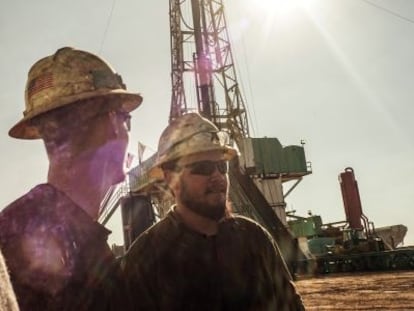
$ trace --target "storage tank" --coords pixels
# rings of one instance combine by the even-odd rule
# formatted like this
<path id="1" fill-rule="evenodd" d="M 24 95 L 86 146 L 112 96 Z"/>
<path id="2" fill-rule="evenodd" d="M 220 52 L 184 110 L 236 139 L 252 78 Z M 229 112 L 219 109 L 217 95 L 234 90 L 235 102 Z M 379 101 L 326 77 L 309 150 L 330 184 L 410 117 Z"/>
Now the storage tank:
<path id="1" fill-rule="evenodd" d="M 355 178 L 353 168 L 347 167 L 343 173 L 340 173 L 339 178 L 344 206 L 347 221 L 352 229 L 363 229 L 363 226 L 361 222 L 362 214 L 362 209 L 358 186 L 357 182 Z"/>

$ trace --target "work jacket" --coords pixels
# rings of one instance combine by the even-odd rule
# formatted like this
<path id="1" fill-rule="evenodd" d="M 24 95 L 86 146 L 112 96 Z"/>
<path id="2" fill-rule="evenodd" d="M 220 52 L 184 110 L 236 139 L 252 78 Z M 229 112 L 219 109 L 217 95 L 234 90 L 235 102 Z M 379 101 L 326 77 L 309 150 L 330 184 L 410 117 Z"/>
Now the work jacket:
<path id="1" fill-rule="evenodd" d="M 11 279 L 21 311 L 32 310 L 46 311 L 53 310 L 59 311 L 72 310 L 76 311 L 91 310 L 122 310 L 122 283 L 119 267 L 107 243 L 107 237 L 110 232 L 91 218 L 84 210 L 79 207 L 64 194 L 49 184 L 42 184 L 37 186 L 25 195 L 9 205 L 0 214 L 0 246 L 9 269 Z"/>
<path id="2" fill-rule="evenodd" d="M 266 310 L 297 311 L 304 309 L 301 299 L 294 286 L 282 258 L 268 232 L 257 223 L 244 217 L 230 217 L 220 222 L 217 234 L 212 236 L 206 236 L 190 229 L 183 223 L 172 209 L 165 218 L 143 233 L 131 247 L 122 261 L 129 288 L 129 293 L 134 303 L 134 310 L 194 310 L 201 311 L 236 310 L 240 311 L 247 310 L 262 311 Z"/>

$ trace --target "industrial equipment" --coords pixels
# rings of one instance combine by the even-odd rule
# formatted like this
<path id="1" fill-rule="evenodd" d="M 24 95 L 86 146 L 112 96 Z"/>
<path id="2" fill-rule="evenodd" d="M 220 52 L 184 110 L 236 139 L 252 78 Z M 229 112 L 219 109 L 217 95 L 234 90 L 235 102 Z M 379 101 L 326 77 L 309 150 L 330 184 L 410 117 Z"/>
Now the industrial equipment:
<path id="1" fill-rule="evenodd" d="M 323 273 L 377 270 L 402 269 L 414 269 L 414 247 L 396 247 L 403 241 L 407 228 L 401 224 L 384 228 L 376 228 L 363 212 L 358 185 L 352 168 L 348 167 L 339 175 L 339 179 L 346 220 L 324 225 L 320 216 L 299 217 L 294 215 L 289 215 L 292 219 L 288 222 L 293 233 L 299 240 L 299 244 L 303 251 L 308 254 L 308 259 L 300 261 L 299 266 L 303 273 Z"/>
<path id="2" fill-rule="evenodd" d="M 306 161 L 303 145 L 283 146 L 276 137 L 255 138 L 250 136 L 247 111 L 237 78 L 224 12 L 223 0 L 169 0 L 171 59 L 171 74 L 172 92 L 169 121 L 185 113 L 196 111 L 216 124 L 219 129 L 227 132 L 236 148 L 240 150 L 242 156 L 230 166 L 230 196 L 234 212 L 253 218 L 263 225 L 275 239 L 292 273 L 324 273 L 371 270 L 404 269 L 414 269 L 414 247 L 398 247 L 408 229 L 401 224 L 377 229 L 363 213 L 358 188 L 353 169 L 348 167 L 339 176 L 346 220 L 324 225 L 320 216 L 312 215 L 305 217 L 287 214 L 285 199 L 306 175 L 311 174 L 310 163 Z M 166 214 L 173 201 L 164 184 L 149 177 L 148 172 L 156 160 L 156 153 L 129 171 L 127 183 L 114 190 L 103 204 L 100 220 L 103 224 L 110 218 L 116 208 L 121 207 L 124 236 L 124 250 L 128 249 L 138 235 Z M 287 189 L 287 181 L 292 181 L 294 185 Z"/>
<path id="3" fill-rule="evenodd" d="M 171 51 L 171 73 L 172 93 L 169 120 L 186 113 L 196 111 L 216 124 L 219 129 L 228 133 L 232 142 L 242 153 L 238 163 L 232 163 L 230 171 L 230 196 L 234 212 L 253 218 L 266 227 L 278 244 L 281 252 L 292 272 L 298 259 L 305 259 L 304 255 L 297 246 L 297 242 L 288 229 L 285 210 L 285 198 L 305 176 L 311 173 L 310 164 L 306 161 L 303 145 L 283 146 L 276 137 L 250 138 L 247 111 L 237 79 L 222 0 L 170 0 L 169 4 Z M 147 173 L 155 159 L 154 155 L 129 172 L 129 190 L 127 196 L 121 196 L 117 202 L 121 205 L 124 229 L 125 246 L 127 249 L 137 235 L 159 218 L 163 217 L 171 205 L 172 199 L 161 183 L 150 179 Z M 287 181 L 293 181 L 294 185 L 285 192 L 283 187 Z M 116 208 L 116 203 L 103 209 L 110 210 Z M 147 219 L 136 219 L 148 215 Z M 104 214 L 111 215 L 111 211 Z M 139 230 L 135 227 L 140 224 Z"/>

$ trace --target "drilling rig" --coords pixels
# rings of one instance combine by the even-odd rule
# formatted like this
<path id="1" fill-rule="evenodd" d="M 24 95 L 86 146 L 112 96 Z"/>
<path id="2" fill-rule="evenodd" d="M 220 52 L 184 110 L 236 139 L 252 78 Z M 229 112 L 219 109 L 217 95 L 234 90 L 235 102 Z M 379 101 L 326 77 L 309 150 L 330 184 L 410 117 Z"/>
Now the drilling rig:
<path id="1" fill-rule="evenodd" d="M 303 145 L 282 146 L 277 138 L 251 138 L 249 129 L 247 109 L 237 80 L 235 67 L 222 0 L 170 0 L 169 5 L 171 54 L 171 76 L 172 90 L 169 121 L 189 112 L 197 112 L 214 123 L 219 129 L 228 133 L 232 143 L 242 154 L 230 167 L 230 198 L 234 212 L 254 219 L 264 226 L 275 239 L 286 262 L 293 273 L 296 262 L 304 257 L 287 226 L 285 208 L 285 198 L 294 189 L 304 176 L 311 173 L 310 163 L 306 161 Z M 173 202 L 164 185 L 150 178 L 147 173 L 156 159 L 156 154 L 128 172 L 129 186 L 125 195 L 115 195 L 114 203 L 106 209 L 106 220 L 118 203 L 121 207 L 126 250 L 138 235 L 159 218 L 163 217 Z M 289 180 L 294 184 L 285 192 L 284 187 Z"/>

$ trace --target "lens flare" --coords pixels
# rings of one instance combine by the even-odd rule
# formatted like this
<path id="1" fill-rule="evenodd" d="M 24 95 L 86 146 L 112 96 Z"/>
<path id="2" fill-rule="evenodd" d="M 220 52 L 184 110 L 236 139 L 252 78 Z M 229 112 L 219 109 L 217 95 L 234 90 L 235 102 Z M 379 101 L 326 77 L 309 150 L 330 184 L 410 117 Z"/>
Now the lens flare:
<path id="1" fill-rule="evenodd" d="M 260 11 L 264 13 L 273 15 L 282 16 L 286 16 L 290 14 L 297 9 L 301 9 L 308 8 L 312 0 L 255 0 L 252 4 Z"/>

